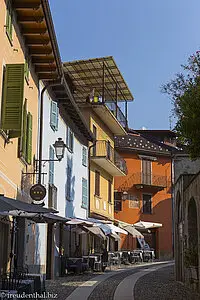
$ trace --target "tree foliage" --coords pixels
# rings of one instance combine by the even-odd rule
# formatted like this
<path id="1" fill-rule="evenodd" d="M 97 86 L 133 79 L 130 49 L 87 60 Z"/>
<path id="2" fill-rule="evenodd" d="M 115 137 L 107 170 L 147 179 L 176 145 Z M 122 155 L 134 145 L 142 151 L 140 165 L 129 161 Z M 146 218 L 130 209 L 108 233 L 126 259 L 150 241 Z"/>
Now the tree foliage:
<path id="1" fill-rule="evenodd" d="M 177 121 L 174 129 L 176 132 L 180 142 L 186 146 L 186 148 L 192 159 L 197 159 L 200 155 L 200 51 L 196 51 L 195 55 L 189 56 L 187 65 L 182 65 L 183 73 L 177 74 L 175 78 L 166 84 L 162 86 L 162 92 L 167 93 L 170 97 L 172 101 L 173 105 L 173 113 L 176 117 Z"/>

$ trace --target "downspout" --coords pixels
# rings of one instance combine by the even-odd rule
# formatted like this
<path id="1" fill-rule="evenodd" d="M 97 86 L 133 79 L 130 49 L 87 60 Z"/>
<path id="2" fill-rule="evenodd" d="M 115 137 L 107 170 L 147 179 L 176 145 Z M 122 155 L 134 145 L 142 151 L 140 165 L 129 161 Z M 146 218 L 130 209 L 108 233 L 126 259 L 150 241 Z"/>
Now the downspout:
<path id="1" fill-rule="evenodd" d="M 88 216 L 87 216 L 89 219 L 90 215 L 90 204 L 91 198 L 90 196 L 91 192 L 90 194 L 91 189 L 90 184 L 91 186 L 91 175 L 90 170 L 91 164 L 90 160 L 91 156 L 91 149 L 95 147 L 96 146 L 96 142 L 95 140 L 93 144 L 89 146 L 88 153 L 88 185 L 89 189 L 88 200 Z"/>

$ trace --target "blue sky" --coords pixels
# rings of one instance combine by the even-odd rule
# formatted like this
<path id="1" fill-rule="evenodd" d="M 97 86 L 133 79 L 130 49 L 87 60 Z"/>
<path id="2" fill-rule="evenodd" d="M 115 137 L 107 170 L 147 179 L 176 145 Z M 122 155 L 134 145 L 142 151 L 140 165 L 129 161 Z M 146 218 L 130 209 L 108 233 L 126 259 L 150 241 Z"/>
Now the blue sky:
<path id="1" fill-rule="evenodd" d="M 170 100 L 167 96 L 160 93 L 160 86 L 174 77 L 181 69 L 180 65 L 185 63 L 189 55 L 200 49 L 200 19 L 199 15 L 200 9 L 200 0 L 151 0 L 50 0 L 51 8 L 61 55 L 63 61 L 67 61 L 112 55 L 121 71 L 135 99 L 129 106 L 129 127 L 138 129 L 144 126 L 149 129 L 169 129 L 169 118 L 172 106 Z"/>

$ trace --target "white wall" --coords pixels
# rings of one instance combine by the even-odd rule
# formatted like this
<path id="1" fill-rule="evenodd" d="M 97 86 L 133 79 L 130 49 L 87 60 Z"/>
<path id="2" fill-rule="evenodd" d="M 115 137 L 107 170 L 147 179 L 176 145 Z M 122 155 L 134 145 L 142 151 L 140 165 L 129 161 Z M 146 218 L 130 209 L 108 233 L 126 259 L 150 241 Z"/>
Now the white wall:
<path id="1" fill-rule="evenodd" d="M 74 139 L 74 144 L 73 153 L 71 153 L 66 147 L 65 152 L 65 157 L 59 162 L 54 162 L 54 184 L 57 188 L 57 210 L 59 211 L 58 215 L 65 217 L 72 217 L 87 218 L 87 210 L 81 207 L 82 203 L 82 177 L 88 180 L 88 167 L 82 166 L 82 148 L 83 146 L 75 136 Z M 43 136 L 43 152 L 42 159 L 49 159 L 49 146 L 54 144 L 54 143 L 58 138 L 62 138 L 65 143 L 66 143 L 67 126 L 61 116 L 59 116 L 58 127 L 58 131 L 53 131 L 50 125 L 50 121 L 51 99 L 46 91 L 44 95 Z M 38 224 L 38 235 L 36 239 L 38 245 L 37 249 L 40 249 L 40 259 L 39 257 L 40 264 L 44 266 L 46 263 L 46 250 L 43 248 L 46 248 L 47 232 L 47 226 L 43 224 Z M 71 159 L 72 165 L 72 181 L 71 185 L 72 193 L 72 201 L 68 201 L 66 197 L 67 169 L 67 161 Z M 42 172 L 48 173 L 44 176 L 44 182 L 42 174 L 42 182 L 47 190 L 47 194 L 44 200 L 45 204 L 45 207 L 48 207 L 48 194 L 49 172 L 49 162 L 46 162 L 42 168 Z M 59 238 L 56 233 L 55 241 L 56 245 L 55 250 L 55 256 L 58 256 L 58 250 Z"/>

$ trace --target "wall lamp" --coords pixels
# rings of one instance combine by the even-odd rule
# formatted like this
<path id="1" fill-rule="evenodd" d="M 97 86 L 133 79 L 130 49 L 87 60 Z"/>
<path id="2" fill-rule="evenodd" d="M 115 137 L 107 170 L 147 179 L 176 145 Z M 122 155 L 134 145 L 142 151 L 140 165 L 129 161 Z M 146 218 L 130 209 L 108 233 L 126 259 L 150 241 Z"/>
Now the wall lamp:
<path id="1" fill-rule="evenodd" d="M 53 146 L 55 149 L 55 154 L 57 159 L 42 159 L 41 161 L 45 162 L 58 161 L 60 162 L 64 157 L 66 145 L 62 139 L 63 138 L 58 138 L 58 139 L 53 145 Z M 36 159 L 35 160 L 36 163 L 40 161 Z"/>

